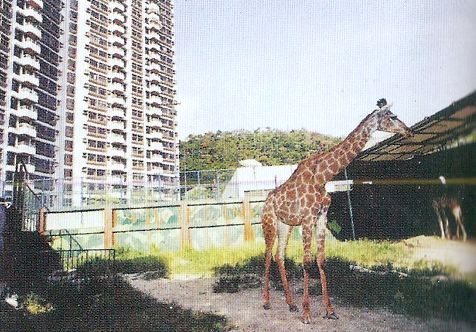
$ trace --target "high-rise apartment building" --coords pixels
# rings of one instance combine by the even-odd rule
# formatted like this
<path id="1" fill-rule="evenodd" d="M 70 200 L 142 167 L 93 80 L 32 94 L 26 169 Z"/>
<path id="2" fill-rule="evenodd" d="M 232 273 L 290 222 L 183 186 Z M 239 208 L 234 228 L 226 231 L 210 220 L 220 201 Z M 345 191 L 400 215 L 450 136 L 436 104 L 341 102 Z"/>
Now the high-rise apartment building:
<path id="1" fill-rule="evenodd" d="M 24 160 L 33 179 L 55 179 L 52 190 L 59 190 L 63 203 L 76 205 L 103 198 L 105 193 L 125 201 L 136 193 L 143 196 L 145 187 L 154 192 L 175 189 L 178 179 L 178 148 L 176 128 L 174 65 L 173 5 L 170 0 L 3 0 L 4 6 L 11 8 L 4 19 L 12 25 L 5 29 L 5 41 L 0 46 L 0 51 L 6 54 L 6 70 L 0 65 L 0 122 L 4 114 L 1 179 L 9 181 L 17 158 Z M 6 102 L 2 103 L 2 86 L 3 70 L 6 74 L 5 95 Z"/>
<path id="2" fill-rule="evenodd" d="M 7 78 L 10 49 L 11 28 L 12 20 L 12 9 L 11 0 L 0 0 L 0 165 L 3 165 L 4 149 L 4 134 L 5 130 L 4 128 L 6 116 L 6 108 L 7 100 L 6 96 L 7 92 Z"/>

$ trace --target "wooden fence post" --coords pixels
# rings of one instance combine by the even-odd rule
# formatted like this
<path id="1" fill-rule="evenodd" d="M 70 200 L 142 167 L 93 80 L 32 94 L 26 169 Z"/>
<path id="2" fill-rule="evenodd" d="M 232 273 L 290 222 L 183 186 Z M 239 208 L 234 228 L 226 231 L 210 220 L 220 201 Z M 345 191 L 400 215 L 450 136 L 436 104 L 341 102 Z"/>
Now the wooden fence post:
<path id="1" fill-rule="evenodd" d="M 229 227 L 223 227 L 223 245 L 224 247 L 228 247 L 230 245 L 229 236 Z M 229 217 L 228 212 L 226 205 L 226 204 L 223 203 L 221 206 L 222 214 L 225 221 L 225 225 L 229 225 L 231 222 Z"/>
<path id="2" fill-rule="evenodd" d="M 40 208 L 39 215 L 39 228 L 38 230 L 39 234 L 44 234 L 44 233 L 46 229 L 45 208 Z"/>
<path id="3" fill-rule="evenodd" d="M 181 250 L 192 247 L 191 246 L 191 235 L 189 227 L 189 210 L 188 206 L 186 202 L 181 202 L 179 209 L 179 224 L 181 228 L 180 239 L 181 237 Z"/>
<path id="4" fill-rule="evenodd" d="M 251 223 L 251 208 L 249 200 L 249 198 L 245 197 L 242 204 L 243 217 L 244 221 L 244 241 L 247 242 L 252 241 L 254 240 L 254 236 Z"/>
<path id="5" fill-rule="evenodd" d="M 106 207 L 104 210 L 104 240 L 103 244 L 105 249 L 109 249 L 113 247 L 113 242 L 114 244 L 113 237 L 113 211 L 110 207 Z"/>

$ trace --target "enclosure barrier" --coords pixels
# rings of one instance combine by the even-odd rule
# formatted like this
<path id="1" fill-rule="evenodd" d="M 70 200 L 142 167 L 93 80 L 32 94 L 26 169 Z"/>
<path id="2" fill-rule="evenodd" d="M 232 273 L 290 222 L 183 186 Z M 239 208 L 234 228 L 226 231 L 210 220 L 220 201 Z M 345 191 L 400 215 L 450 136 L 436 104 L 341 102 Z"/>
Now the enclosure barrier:
<path id="1" fill-rule="evenodd" d="M 81 248 L 110 248 L 124 246 L 146 251 L 153 247 L 163 250 L 171 251 L 189 248 L 198 250 L 213 247 L 239 246 L 245 243 L 257 243 L 264 242 L 260 224 L 261 211 L 264 200 L 239 200 L 188 202 L 184 201 L 148 207 L 140 207 L 91 209 L 59 211 L 41 211 L 41 233 L 48 235 L 52 240 L 52 247 L 63 250 Z"/>

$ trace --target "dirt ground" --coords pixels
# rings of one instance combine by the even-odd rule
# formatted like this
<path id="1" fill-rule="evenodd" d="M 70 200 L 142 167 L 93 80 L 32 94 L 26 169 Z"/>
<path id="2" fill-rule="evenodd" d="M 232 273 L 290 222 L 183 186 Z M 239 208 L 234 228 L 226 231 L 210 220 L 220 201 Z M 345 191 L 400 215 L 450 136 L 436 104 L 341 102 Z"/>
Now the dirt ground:
<path id="1" fill-rule="evenodd" d="M 388 311 L 362 308 L 349 306 L 336 299 L 332 299 L 339 320 L 328 320 L 322 318 L 324 311 L 320 296 L 311 296 L 311 304 L 312 322 L 308 325 L 301 324 L 300 318 L 302 295 L 295 296 L 296 302 L 300 308 L 300 313 L 289 312 L 282 291 L 271 291 L 271 310 L 264 310 L 262 306 L 261 289 L 257 288 L 245 290 L 238 293 L 213 293 L 214 278 L 188 278 L 184 277 L 171 280 L 164 279 L 152 280 L 144 280 L 131 275 L 125 277 L 133 287 L 163 302 L 175 302 L 183 307 L 198 311 L 210 312 L 226 316 L 239 331 L 327 331 L 474 331 L 475 327 L 463 322 L 451 322 L 439 320 L 434 318 L 426 320 L 394 314 Z M 297 294 L 297 289 L 302 288 L 299 281 L 292 285 L 294 294 Z"/>
<path id="2" fill-rule="evenodd" d="M 442 240 L 436 237 L 419 236 L 404 241 L 405 244 L 411 248 L 413 252 L 413 256 L 412 260 L 438 261 L 445 265 L 455 267 L 461 274 L 470 274 L 476 272 L 476 241 L 472 239 L 466 242 Z"/>

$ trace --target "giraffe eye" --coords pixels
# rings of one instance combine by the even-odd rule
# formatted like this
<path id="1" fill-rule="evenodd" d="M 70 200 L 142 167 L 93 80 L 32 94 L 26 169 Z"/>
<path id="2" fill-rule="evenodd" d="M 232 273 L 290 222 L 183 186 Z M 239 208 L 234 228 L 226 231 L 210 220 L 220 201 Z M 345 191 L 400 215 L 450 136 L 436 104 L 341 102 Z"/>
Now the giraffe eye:
<path id="1" fill-rule="evenodd" d="M 397 115 L 391 114 L 390 117 L 390 119 L 397 119 Z"/>

